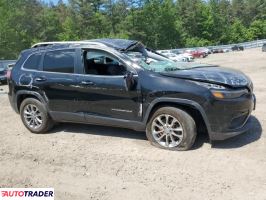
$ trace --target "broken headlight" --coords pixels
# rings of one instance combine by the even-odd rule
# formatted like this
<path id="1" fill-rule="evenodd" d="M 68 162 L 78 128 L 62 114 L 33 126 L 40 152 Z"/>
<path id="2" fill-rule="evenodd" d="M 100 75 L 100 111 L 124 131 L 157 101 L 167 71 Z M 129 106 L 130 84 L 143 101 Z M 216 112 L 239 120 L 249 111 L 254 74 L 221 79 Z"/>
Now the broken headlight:
<path id="1" fill-rule="evenodd" d="M 193 82 L 195 83 L 208 89 L 209 89 L 213 96 L 218 99 L 229 99 L 238 98 L 246 94 L 248 94 L 248 89 L 238 89 L 232 90 L 220 85 L 210 83 L 200 82 Z"/>

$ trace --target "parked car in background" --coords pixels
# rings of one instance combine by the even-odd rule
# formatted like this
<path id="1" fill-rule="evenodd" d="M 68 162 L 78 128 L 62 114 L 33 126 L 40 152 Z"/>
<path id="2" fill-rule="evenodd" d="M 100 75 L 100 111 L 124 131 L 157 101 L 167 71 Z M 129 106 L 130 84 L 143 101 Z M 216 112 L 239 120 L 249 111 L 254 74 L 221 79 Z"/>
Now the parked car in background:
<path id="1" fill-rule="evenodd" d="M 266 43 L 264 43 L 262 47 L 262 52 L 266 52 Z"/>
<path id="2" fill-rule="evenodd" d="M 15 64 L 16 60 L 0 60 L 0 84 L 8 82 L 7 81 L 7 73 L 10 66 L 10 65 Z"/>
<path id="3" fill-rule="evenodd" d="M 244 51 L 244 47 L 239 45 L 235 45 L 231 48 L 232 50 L 233 51 Z"/>
<path id="4" fill-rule="evenodd" d="M 186 59 L 186 62 L 193 62 L 194 60 L 194 58 L 192 54 L 191 53 L 187 53 L 181 50 L 174 49 L 172 50 L 171 51 L 171 52 L 183 57 Z"/>
<path id="5" fill-rule="evenodd" d="M 12 70 L 13 66 L 14 67 L 16 63 L 16 60 L 15 62 L 8 64 L 8 70 Z"/>
<path id="6" fill-rule="evenodd" d="M 242 72 L 212 65 L 193 63 L 178 63 L 149 50 L 141 43 L 137 41 L 117 39 L 98 39 L 85 42 L 55 45 L 51 44 L 46 47 L 37 47 L 23 51 L 8 80 L 9 88 L 8 96 L 12 108 L 19 114 L 26 128 L 33 133 L 43 133 L 52 128 L 55 122 L 66 122 L 83 123 L 128 128 L 140 131 L 146 131 L 147 137 L 151 144 L 158 147 L 171 150 L 189 150 L 194 143 L 198 133 L 207 133 L 210 140 L 223 140 L 245 132 L 251 127 L 252 123 L 249 117 L 255 106 L 255 99 L 252 81 Z M 136 62 L 127 55 L 132 52 L 137 52 L 142 54 L 143 59 Z M 148 58 L 156 60 L 156 62 L 147 62 Z"/>
<path id="7" fill-rule="evenodd" d="M 227 48 L 223 48 L 223 53 L 231 52 L 229 51 L 231 50 Z"/>
<path id="8" fill-rule="evenodd" d="M 160 53 L 161 54 L 172 53 L 171 50 L 157 50 L 156 52 Z"/>
<path id="9" fill-rule="evenodd" d="M 184 53 L 183 51 L 175 49 L 171 50 L 157 50 L 156 52 L 171 59 L 172 60 L 179 62 L 190 62 L 194 61 L 194 56 L 193 58 L 192 54 L 188 53 Z"/>
<path id="10" fill-rule="evenodd" d="M 182 53 L 182 57 L 183 55 L 187 60 L 187 62 L 193 62 L 194 60 L 194 58 L 192 54 L 188 53 Z"/>
<path id="11" fill-rule="evenodd" d="M 211 54 L 211 50 L 208 48 L 198 48 L 198 51 L 203 52 L 208 55 L 209 54 Z"/>
<path id="12" fill-rule="evenodd" d="M 170 59 L 176 62 L 188 62 L 187 58 L 185 57 L 181 54 L 177 55 L 173 53 L 164 53 L 166 54 L 162 54 L 164 55 Z"/>
<path id="13" fill-rule="evenodd" d="M 209 55 L 204 52 L 198 50 L 192 49 L 194 50 L 186 50 L 186 52 L 191 54 L 194 58 L 204 58 L 208 56 Z"/>
<path id="14" fill-rule="evenodd" d="M 221 48 L 211 48 L 211 53 L 214 54 L 219 53 L 223 53 L 223 49 Z"/>
<path id="15" fill-rule="evenodd" d="M 172 48 L 171 53 L 173 53 L 178 55 L 183 54 L 183 51 L 178 49 L 173 49 Z"/>

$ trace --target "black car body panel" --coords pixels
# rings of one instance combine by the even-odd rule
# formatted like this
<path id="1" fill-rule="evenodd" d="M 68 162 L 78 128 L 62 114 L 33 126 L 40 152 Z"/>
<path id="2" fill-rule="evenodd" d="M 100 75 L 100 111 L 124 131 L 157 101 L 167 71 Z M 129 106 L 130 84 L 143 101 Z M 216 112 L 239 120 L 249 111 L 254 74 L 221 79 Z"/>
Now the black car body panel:
<path id="1" fill-rule="evenodd" d="M 239 45 L 235 45 L 230 49 L 233 51 L 243 51 L 244 49 L 244 47 Z"/>
<path id="2" fill-rule="evenodd" d="M 173 105 L 182 108 L 195 111 L 200 114 L 200 123 L 204 124 L 211 140 L 221 140 L 241 133 L 247 130 L 249 126 L 249 117 L 254 107 L 255 102 L 251 80 L 242 73 L 234 70 L 221 68 L 216 66 L 200 65 L 196 68 L 172 71 L 159 73 L 144 69 L 123 55 L 117 50 L 126 51 L 132 47 L 143 48 L 142 44 L 135 41 L 107 40 L 93 40 L 106 45 L 106 48 L 86 45 L 57 45 L 50 47 L 40 48 L 36 48 L 24 51 L 12 71 L 11 78 L 9 81 L 9 96 L 10 102 L 15 111 L 19 113 L 19 107 L 21 102 L 25 96 L 35 97 L 41 101 L 47 108 L 51 117 L 56 121 L 96 124 L 129 128 L 140 131 L 144 131 L 149 118 L 154 110 L 162 105 Z M 126 75 L 104 76 L 100 75 L 84 74 L 84 62 L 81 55 L 83 51 L 89 49 L 95 49 L 104 51 L 111 54 L 115 57 L 126 67 L 127 71 L 133 74 L 132 77 L 134 84 L 130 89 L 125 86 Z M 43 61 L 47 52 L 59 50 L 75 49 L 74 73 L 57 73 L 44 71 Z M 248 92 L 236 98 L 228 99 L 218 99 L 214 97 L 208 88 L 203 87 L 195 82 L 213 83 L 223 85 L 236 91 L 240 88 L 245 88 Z M 40 65 L 34 70 L 28 70 L 23 67 L 28 58 L 37 53 L 41 54 Z"/>

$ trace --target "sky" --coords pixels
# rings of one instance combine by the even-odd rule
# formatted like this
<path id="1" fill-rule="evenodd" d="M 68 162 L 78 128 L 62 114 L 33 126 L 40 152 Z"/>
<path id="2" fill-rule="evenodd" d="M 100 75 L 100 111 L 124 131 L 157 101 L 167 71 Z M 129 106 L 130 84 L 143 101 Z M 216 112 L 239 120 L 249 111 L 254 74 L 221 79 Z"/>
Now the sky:
<path id="1" fill-rule="evenodd" d="M 59 3 L 58 2 L 58 0 L 42 0 L 47 3 L 52 2 L 55 4 Z M 67 2 L 67 0 L 62 0 L 65 2 Z"/>

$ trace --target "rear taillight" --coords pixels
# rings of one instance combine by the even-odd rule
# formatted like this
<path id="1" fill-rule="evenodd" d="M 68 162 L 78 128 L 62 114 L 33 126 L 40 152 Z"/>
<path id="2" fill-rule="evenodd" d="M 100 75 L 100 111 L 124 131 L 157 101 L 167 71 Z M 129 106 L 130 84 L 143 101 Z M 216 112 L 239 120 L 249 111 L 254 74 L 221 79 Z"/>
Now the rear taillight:
<path id="1" fill-rule="evenodd" d="M 11 77 L 11 70 L 7 70 L 6 75 L 7 79 L 10 79 Z"/>

